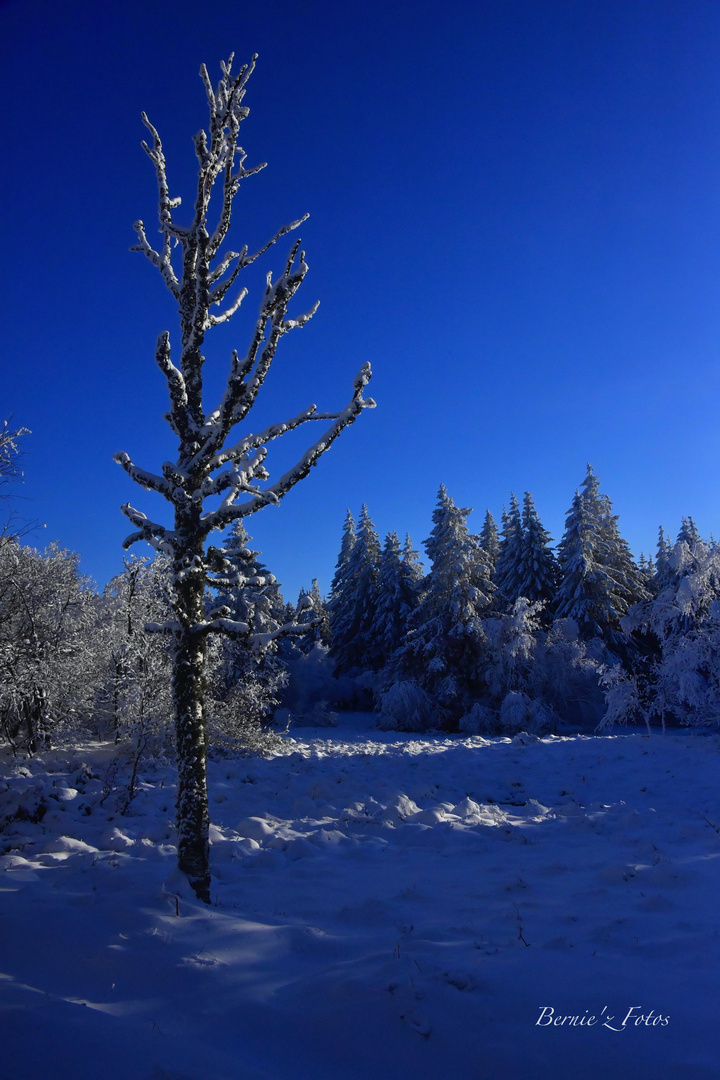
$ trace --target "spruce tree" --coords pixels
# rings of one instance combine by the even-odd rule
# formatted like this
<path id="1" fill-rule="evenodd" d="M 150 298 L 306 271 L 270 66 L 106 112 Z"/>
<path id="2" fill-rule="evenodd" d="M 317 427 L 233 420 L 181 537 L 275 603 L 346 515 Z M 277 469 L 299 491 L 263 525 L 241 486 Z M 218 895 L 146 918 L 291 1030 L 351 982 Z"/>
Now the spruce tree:
<path id="1" fill-rule="evenodd" d="M 399 540 L 396 532 L 390 532 L 386 537 L 379 568 L 377 604 L 371 630 L 371 635 L 379 650 L 380 667 L 384 667 L 404 638 L 418 601 L 417 564 L 413 559 L 416 554 L 409 545 L 409 536 L 406 541 L 405 551 L 401 557 Z"/>
<path id="2" fill-rule="evenodd" d="M 231 528 L 224 547 L 226 564 L 222 584 L 217 587 L 210 583 L 218 595 L 211 605 L 215 613 L 224 608 L 222 616 L 248 626 L 252 637 L 247 640 L 229 638 L 222 641 L 223 660 L 220 671 L 216 673 L 216 693 L 227 695 L 237 683 L 254 677 L 261 681 L 271 675 L 275 677 L 283 666 L 277 655 L 277 645 L 274 639 L 285 618 L 285 604 L 277 581 L 259 558 L 260 552 L 248 547 L 252 537 L 248 534 L 243 521 L 239 519 Z"/>
<path id="3" fill-rule="evenodd" d="M 479 660 L 484 636 L 480 619 L 489 607 L 493 590 L 489 568 L 476 538 L 469 533 L 466 520 L 470 510 L 457 507 L 442 484 L 433 516 L 434 527 L 424 546 L 432 565 L 424 584 L 424 592 L 412 622 L 412 627 L 398 656 L 398 669 L 404 676 L 413 678 L 434 697 L 439 710 L 439 718 L 445 726 L 453 726 L 479 689 Z"/>
<path id="4" fill-rule="evenodd" d="M 684 542 L 691 548 L 693 544 L 701 539 L 699 531 L 692 517 L 688 516 L 682 518 L 681 528 L 678 534 L 676 542 Z"/>
<path id="5" fill-rule="evenodd" d="M 331 644 L 335 638 L 343 639 L 352 622 L 352 609 L 350 601 L 349 572 L 350 556 L 355 545 L 357 537 L 354 518 L 349 508 L 344 523 L 340 550 L 336 564 L 328 605 Z"/>
<path id="6" fill-rule="evenodd" d="M 501 548 L 499 531 L 493 516 L 487 509 L 482 529 L 478 537 L 479 544 L 484 553 L 485 559 L 492 576 L 495 576 L 496 567 Z"/>
<path id="7" fill-rule="evenodd" d="M 314 577 L 310 591 L 301 588 L 294 614 L 294 621 L 299 626 L 312 624 L 306 633 L 296 638 L 296 643 L 302 651 L 306 653 L 310 651 L 317 642 L 328 646 L 330 639 L 330 627 L 328 610 L 319 588 L 318 579 Z"/>
<path id="8" fill-rule="evenodd" d="M 562 578 L 556 601 L 556 617 L 575 619 L 584 638 L 599 637 L 618 655 L 625 656 L 629 642 L 620 629 L 620 619 L 627 613 L 629 606 L 648 597 L 626 543 L 620 536 L 609 498 L 599 493 L 599 480 L 589 464 L 581 492 L 576 493 L 566 520 L 566 530 L 559 548 L 559 556 Z"/>
<path id="9" fill-rule="evenodd" d="M 344 573 L 340 604 L 331 606 L 331 622 L 332 638 L 330 654 L 334 660 L 336 674 L 357 674 L 364 670 L 377 670 L 381 663 L 381 652 L 373 640 L 371 631 L 377 600 L 377 586 L 380 557 L 380 542 L 366 507 L 363 503 L 359 519 L 356 538 L 349 555 Z"/>
<path id="10" fill-rule="evenodd" d="M 522 519 L 521 576 L 518 595 L 523 596 L 532 602 L 542 601 L 545 605 L 545 613 L 548 613 L 556 595 L 559 574 L 557 560 L 549 545 L 552 538 L 542 525 L 536 510 L 531 493 L 526 492 L 524 496 Z"/>
<path id="11" fill-rule="evenodd" d="M 515 495 L 511 494 L 509 511 L 503 509 L 502 524 L 502 537 L 496 565 L 494 579 L 497 589 L 496 603 L 499 610 L 509 610 L 521 594 L 521 587 L 523 576 L 523 542 L 521 512 Z"/>
<path id="12" fill-rule="evenodd" d="M 657 554 L 655 564 L 655 572 L 653 580 L 653 590 L 657 596 L 670 584 L 672 576 L 672 571 L 670 563 L 670 558 L 672 554 L 672 545 L 665 535 L 663 527 L 660 525 L 657 548 Z"/>
<path id="13" fill-rule="evenodd" d="M 403 549 L 402 558 L 403 569 L 409 582 L 411 582 L 416 593 L 419 597 L 421 586 L 425 576 L 422 563 L 419 558 L 419 554 L 413 547 L 409 534 L 406 533 L 405 542 Z"/>

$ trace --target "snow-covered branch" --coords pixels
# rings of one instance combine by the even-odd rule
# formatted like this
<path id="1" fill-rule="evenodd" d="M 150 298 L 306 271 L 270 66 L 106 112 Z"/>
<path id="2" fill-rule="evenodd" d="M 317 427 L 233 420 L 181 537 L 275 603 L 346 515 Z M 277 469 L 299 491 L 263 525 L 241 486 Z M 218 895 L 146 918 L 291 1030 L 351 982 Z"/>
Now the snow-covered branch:
<path id="1" fill-rule="evenodd" d="M 293 487 L 306 476 L 322 455 L 345 428 L 354 421 L 364 408 L 376 407 L 373 398 L 363 398 L 362 393 L 372 374 L 370 364 L 365 363 L 355 379 L 353 396 L 347 406 L 335 417 L 334 421 L 319 440 L 314 443 L 292 469 L 288 470 L 276 483 L 256 494 L 252 501 L 237 505 L 230 504 L 227 500 L 218 510 L 205 514 L 201 519 L 205 535 L 215 529 L 224 528 L 232 522 L 255 512 L 270 503 L 276 503 Z"/>
<path id="2" fill-rule="evenodd" d="M 171 555 L 175 554 L 178 547 L 178 539 L 175 532 L 158 523 L 151 521 L 145 514 L 128 504 L 124 504 L 121 508 L 121 512 L 130 520 L 132 524 L 137 526 L 137 531 L 129 535 L 123 542 L 123 546 L 126 550 L 135 543 L 141 540 L 147 541 L 155 550 L 164 552 Z"/>

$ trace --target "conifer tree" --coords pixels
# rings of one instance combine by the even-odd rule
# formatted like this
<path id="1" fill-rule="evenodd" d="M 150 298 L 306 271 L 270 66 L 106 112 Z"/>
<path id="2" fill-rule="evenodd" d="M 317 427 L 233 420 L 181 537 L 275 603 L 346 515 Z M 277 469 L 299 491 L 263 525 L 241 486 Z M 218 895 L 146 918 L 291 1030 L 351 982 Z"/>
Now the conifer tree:
<path id="1" fill-rule="evenodd" d="M 406 542 L 405 555 L 401 555 L 399 540 L 396 532 L 389 532 L 386 538 L 380 561 L 378 581 L 378 598 L 371 630 L 371 637 L 378 647 L 380 666 L 384 666 L 403 640 L 418 601 L 416 570 L 417 564 L 410 560 L 415 554 L 409 546 L 409 536 Z"/>
<path id="2" fill-rule="evenodd" d="M 469 533 L 466 519 L 471 510 L 456 506 L 442 484 L 433 516 L 434 528 L 424 546 L 432 565 L 424 584 L 424 592 L 412 622 L 412 627 L 398 656 L 398 669 L 412 678 L 434 697 L 444 723 L 450 726 L 458 719 L 479 687 L 479 657 L 484 638 L 481 622 L 482 615 L 489 607 L 493 590 L 488 566 L 476 538 Z"/>
<path id="3" fill-rule="evenodd" d="M 294 613 L 294 620 L 300 628 L 304 625 L 311 624 L 308 630 L 296 639 L 296 643 L 302 652 L 309 652 L 317 642 L 327 646 L 330 641 L 330 626 L 328 609 L 320 591 L 317 578 L 313 578 L 310 590 L 301 589 Z"/>
<path id="4" fill-rule="evenodd" d="M 478 537 L 479 543 L 484 553 L 485 559 L 488 566 L 493 577 L 495 576 L 497 563 L 501 548 L 499 532 L 494 518 L 489 509 L 487 509 L 482 529 Z"/>
<path id="5" fill-rule="evenodd" d="M 660 525 L 657 548 L 657 554 L 655 564 L 655 572 L 653 582 L 653 590 L 657 596 L 669 585 L 672 577 L 672 572 L 670 564 L 670 558 L 672 554 L 672 545 L 665 535 L 663 527 Z"/>
<path id="6" fill-rule="evenodd" d="M 246 168 L 246 153 L 239 144 L 239 128 L 249 111 L 243 101 L 256 58 L 234 74 L 231 59 L 222 66 L 222 77 L 214 90 L 204 64 L 200 69 L 209 107 L 209 132 L 200 131 L 193 140 L 199 167 L 195 200 L 186 225 L 176 215 L 181 199 L 170 195 L 164 151 L 158 132 L 143 114 L 152 142 L 143 144 L 157 175 L 160 243 L 153 249 L 142 221 L 136 222 L 137 246 L 155 268 L 178 305 L 180 320 L 180 354 L 177 363 L 171 359 L 170 334 L 159 335 L 155 359 L 168 383 L 170 409 L 166 417 L 179 442 L 176 462 L 164 462 L 159 474 L 137 467 L 125 452 L 115 458 L 137 484 L 162 495 L 174 509 L 172 528 L 150 520 L 144 513 L 126 504 L 122 510 L 136 529 L 125 541 L 126 547 L 141 539 L 171 557 L 174 616 L 159 628 L 171 638 L 178 774 L 178 863 L 199 898 L 209 903 L 210 882 L 204 696 L 208 635 L 218 633 L 250 640 L 251 626 L 228 618 L 222 609 L 205 611 L 206 588 L 213 574 L 222 588 L 227 564 L 221 548 L 205 547 L 209 535 L 279 500 L 307 474 L 335 439 L 373 401 L 362 398 L 371 370 L 366 364 L 356 378 L 348 406 L 335 413 L 319 413 L 314 404 L 282 422 L 240 435 L 235 426 L 244 422 L 264 383 L 281 337 L 306 323 L 315 311 L 291 317 L 287 309 L 309 270 L 298 242 L 293 246 L 280 277 L 274 282 L 270 273 L 247 353 L 233 353 L 225 389 L 216 405 L 208 407 L 203 394 L 204 343 L 207 331 L 232 319 L 248 291 L 242 288 L 230 302 L 225 301 L 239 274 L 285 234 L 299 226 L 304 218 L 281 228 L 259 251 L 220 251 L 229 231 L 234 200 L 243 181 L 264 167 Z M 265 464 L 269 443 L 287 432 L 318 420 L 328 426 L 294 465 L 272 483 Z M 212 192 L 219 193 L 218 213 L 210 211 Z"/>
<path id="7" fill-rule="evenodd" d="M 544 602 L 546 614 L 554 601 L 558 583 L 558 567 L 556 558 L 550 546 L 551 536 L 543 527 L 536 510 L 531 493 L 526 492 L 524 496 L 522 522 L 521 577 L 518 596 L 523 596 L 531 602 Z"/>
<path id="8" fill-rule="evenodd" d="M 413 548 L 409 534 L 406 533 L 405 543 L 403 549 L 402 558 L 403 570 L 409 582 L 412 586 L 417 596 L 419 596 L 424 575 L 423 565 L 419 558 L 419 553 Z"/>
<path id="9" fill-rule="evenodd" d="M 381 663 L 381 654 L 377 644 L 373 641 L 371 629 L 377 602 L 377 587 L 380 557 L 380 542 L 366 507 L 363 503 L 358 523 L 357 534 L 348 558 L 343 585 L 341 603 L 331 608 L 331 622 L 332 638 L 330 654 L 334 661 L 336 674 L 358 673 L 364 670 L 377 670 Z"/>
<path id="10" fill-rule="evenodd" d="M 566 520 L 566 529 L 559 548 L 559 556 L 562 578 L 556 601 L 556 615 L 560 618 L 572 618 L 577 622 L 583 638 L 600 637 L 620 656 L 626 653 L 628 642 L 620 627 L 620 618 L 627 614 L 629 606 L 648 596 L 625 542 L 619 534 L 609 498 L 599 493 L 599 480 L 589 464 L 581 492 L 576 493 Z"/>
<path id="11" fill-rule="evenodd" d="M 699 531 L 692 517 L 688 516 L 682 518 L 681 528 L 678 534 L 676 542 L 681 542 L 686 543 L 690 548 L 696 542 L 701 539 Z"/>
<path id="12" fill-rule="evenodd" d="M 351 554 L 356 542 L 356 533 L 355 522 L 350 509 L 348 509 L 343 527 L 343 531 L 340 550 L 336 564 L 328 605 L 331 622 L 331 629 L 343 623 L 345 618 L 344 603 L 348 578 L 348 570 Z"/>
<path id="13" fill-rule="evenodd" d="M 521 588 L 523 577 L 523 538 L 521 514 L 518 502 L 514 494 L 511 494 L 509 511 L 503 510 L 502 523 L 502 538 L 495 568 L 494 580 L 497 588 L 496 602 L 502 610 L 509 610 L 521 594 Z"/>

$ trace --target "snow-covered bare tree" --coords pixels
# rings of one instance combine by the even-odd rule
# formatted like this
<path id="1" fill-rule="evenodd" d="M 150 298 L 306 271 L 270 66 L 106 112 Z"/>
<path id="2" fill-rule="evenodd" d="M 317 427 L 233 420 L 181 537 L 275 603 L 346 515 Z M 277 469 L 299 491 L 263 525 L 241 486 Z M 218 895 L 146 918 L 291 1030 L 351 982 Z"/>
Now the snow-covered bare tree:
<path id="1" fill-rule="evenodd" d="M 28 429 L 20 428 L 12 429 L 7 421 L 4 421 L 0 430 L 0 484 L 6 483 L 10 479 L 16 478 L 20 475 L 17 462 L 18 448 L 18 441 L 21 436 L 28 433 Z"/>
<path id="2" fill-rule="evenodd" d="M 90 642 L 97 597 L 78 572 L 79 557 L 51 544 L 43 553 L 22 545 L 10 538 L 0 549 L 0 736 L 15 750 L 22 750 L 30 754 L 50 747 L 57 732 L 63 728 L 84 729 L 90 710 L 94 659 Z"/>
<path id="3" fill-rule="evenodd" d="M 124 544 L 126 548 L 141 539 L 171 557 L 173 617 L 158 628 L 172 637 L 174 704 L 178 761 L 178 862 L 199 898 L 209 902 L 210 883 L 204 694 L 207 636 L 219 632 L 248 641 L 252 627 L 231 618 L 225 607 L 206 608 L 206 587 L 213 574 L 217 585 L 231 587 L 222 547 L 205 547 L 209 534 L 278 501 L 304 477 L 336 438 L 373 401 L 362 396 L 372 372 L 366 363 L 356 377 L 349 403 L 337 412 L 321 413 L 312 404 L 293 417 L 241 435 L 234 433 L 237 425 L 245 421 L 261 390 L 282 336 L 304 325 L 316 310 L 290 317 L 287 310 L 308 269 L 299 241 L 294 244 L 279 277 L 274 282 L 270 273 L 247 352 L 233 352 L 225 388 L 217 404 L 208 406 L 203 394 L 204 339 L 209 330 L 232 319 L 248 290 L 244 288 L 226 300 L 240 273 L 281 237 L 301 224 L 305 217 L 284 226 L 257 252 L 221 250 L 229 230 L 234 200 L 243 181 L 264 167 L 246 167 L 246 153 L 239 144 L 240 125 L 250 112 L 243 102 L 256 57 L 234 73 L 230 56 L 215 90 L 204 65 L 200 69 L 209 107 L 209 130 L 193 137 L 199 167 L 194 205 L 184 224 L 176 216 L 181 199 L 171 196 L 162 142 L 156 128 L 142 115 L 151 140 L 143 144 L 156 172 L 160 242 L 152 246 L 142 220 L 135 223 L 138 241 L 135 249 L 147 257 L 178 304 L 180 328 L 179 359 L 172 361 L 169 331 L 159 335 L 155 357 L 169 388 L 170 409 L 166 417 L 179 442 L 176 461 L 164 463 L 158 474 L 139 467 L 123 452 L 115 458 L 138 485 L 162 495 L 174 510 L 173 526 L 163 525 L 127 504 L 122 509 L 135 528 Z M 313 420 L 325 423 L 324 431 L 292 467 L 272 483 L 265 465 L 269 442 Z M 219 196 L 212 224 L 210 203 L 214 191 Z"/>

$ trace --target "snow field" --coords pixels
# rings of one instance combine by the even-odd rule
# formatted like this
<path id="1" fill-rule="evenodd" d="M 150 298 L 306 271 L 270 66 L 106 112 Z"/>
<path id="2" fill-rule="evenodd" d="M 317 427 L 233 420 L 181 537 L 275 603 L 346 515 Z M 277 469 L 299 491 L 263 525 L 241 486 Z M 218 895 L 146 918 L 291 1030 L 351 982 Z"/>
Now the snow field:
<path id="1" fill-rule="evenodd" d="M 371 730 L 364 717 L 350 717 L 329 735 L 286 739 L 282 755 L 211 762 L 213 907 L 197 903 L 175 868 L 172 769 L 148 773 L 128 814 L 117 816 L 102 784 L 111 748 L 46 754 L 10 769 L 0 787 L 2 834 L 0 1001 L 4 1020 L 0 1080 L 96 1080 L 365 1080 L 469 1078 L 706 1080 L 720 1076 L 715 1004 L 720 986 L 720 937 L 717 915 L 720 843 L 719 738 L 688 735 L 496 739 L 426 737 Z M 536 1025 L 544 1006 L 556 1016 L 602 1017 L 595 1025 Z"/>

